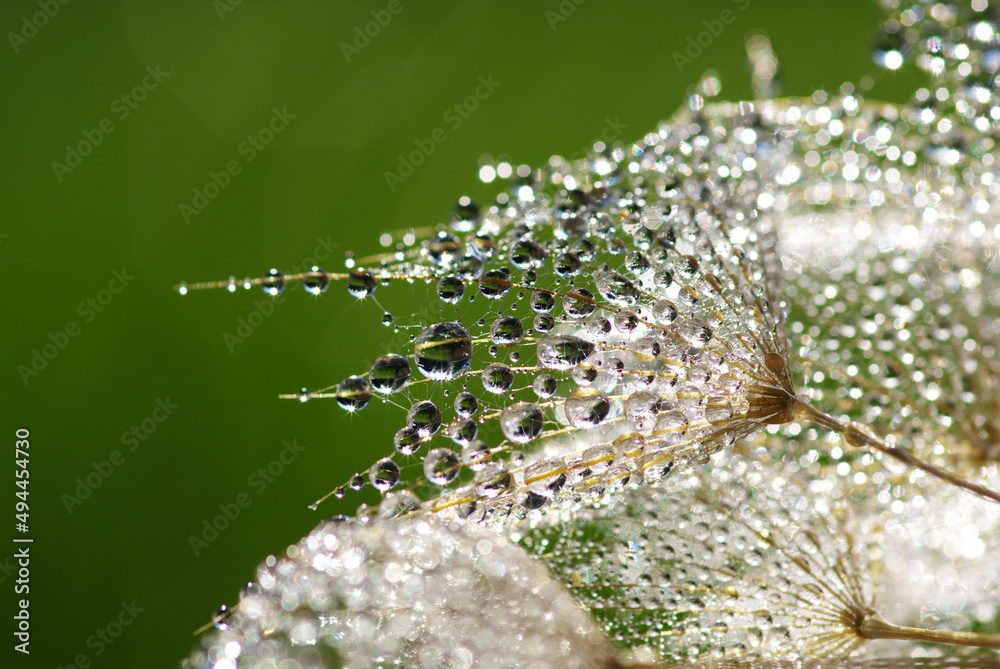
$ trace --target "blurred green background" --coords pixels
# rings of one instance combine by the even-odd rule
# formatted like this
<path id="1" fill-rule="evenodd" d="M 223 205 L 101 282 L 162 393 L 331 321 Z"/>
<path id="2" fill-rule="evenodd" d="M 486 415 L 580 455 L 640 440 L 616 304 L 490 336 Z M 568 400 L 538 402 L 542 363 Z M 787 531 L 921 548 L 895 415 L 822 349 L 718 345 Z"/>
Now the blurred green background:
<path id="1" fill-rule="evenodd" d="M 352 512 L 367 496 L 356 494 L 309 512 L 307 505 L 388 450 L 400 417 L 395 408 L 373 404 L 363 414 L 348 416 L 331 401 L 298 402 L 276 399 L 279 393 L 329 385 L 365 368 L 388 342 L 376 305 L 358 303 L 338 284 L 319 299 L 295 288 L 242 344 L 225 339 L 258 309 L 259 292 L 205 292 L 179 297 L 175 283 L 260 275 L 272 266 L 287 270 L 336 245 L 322 267 L 341 271 L 344 251 L 377 252 L 381 232 L 442 223 L 453 200 L 466 193 L 485 202 L 503 186 L 477 181 L 477 162 L 482 153 L 507 154 L 517 163 L 540 164 L 552 154 L 572 155 L 601 136 L 609 119 L 624 126 L 619 139 L 636 140 L 683 104 L 689 87 L 710 67 L 721 71 L 724 99 L 750 96 L 742 46 L 748 30 L 766 29 L 783 63 L 784 94 L 803 95 L 876 73 L 869 54 L 880 11 L 868 0 L 784 3 L 744 2 L 415 2 L 400 0 L 398 15 L 385 14 L 388 2 L 226 1 L 52 3 L 46 18 L 42 2 L 4 1 L 0 75 L 3 86 L 0 258 L 6 294 L 1 322 L 3 366 L 3 434 L 12 455 L 16 427 L 31 429 L 31 656 L 13 653 L 13 543 L 0 554 L 6 666 L 71 667 L 80 655 L 94 667 L 172 666 L 193 648 L 193 633 L 221 603 L 231 603 L 265 557 L 298 540 L 324 516 Z M 406 182 L 390 190 L 383 175 L 437 127 L 448 136 Z M 691 65 L 679 72 L 672 55 L 728 7 L 737 16 Z M 196 556 L 189 537 L 243 493 L 252 503 Z M 457 129 L 442 115 L 474 91 L 481 75 L 501 84 Z M 189 222 L 180 209 L 231 161 L 240 169 Z M 306 448 L 263 490 L 248 478 L 277 459 L 286 439 Z M 67 496 L 117 449 L 119 462 L 88 498 L 67 508 Z M 878 79 L 871 97 L 904 101 L 917 78 L 905 71 Z M 270 124 L 276 108 L 295 116 L 251 160 L 247 140 Z M 392 19 L 347 62 L 343 48 L 374 15 Z M 143 611 L 108 646 L 99 634 L 133 602 Z M 80 162 L 66 154 L 103 125 L 108 131 Z M 14 462 L 6 460 L 8 528 L 14 525 Z M 53 340 L 53 358 L 35 375 L 31 358 Z M 135 277 L 117 294 L 107 291 L 116 271 Z M 133 425 L 150 432 L 142 442 L 121 441 Z M 158 401 L 176 405 L 169 416 L 155 412 Z"/>

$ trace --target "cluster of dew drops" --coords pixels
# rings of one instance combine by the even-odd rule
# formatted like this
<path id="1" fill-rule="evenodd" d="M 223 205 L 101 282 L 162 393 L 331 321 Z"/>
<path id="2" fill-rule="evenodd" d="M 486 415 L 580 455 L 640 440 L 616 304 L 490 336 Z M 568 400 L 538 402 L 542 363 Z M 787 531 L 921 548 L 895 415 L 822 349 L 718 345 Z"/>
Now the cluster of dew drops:
<path id="1" fill-rule="evenodd" d="M 361 412 L 375 397 L 407 408 L 406 421 L 393 437 L 394 452 L 333 491 L 339 497 L 368 483 L 385 494 L 403 481 L 406 456 L 422 455 L 422 478 L 395 496 L 400 511 L 420 504 L 412 490 L 429 483 L 430 491 L 462 485 L 461 472 L 471 473 L 477 498 L 489 500 L 516 495 L 523 509 L 537 509 L 565 489 L 593 488 L 592 493 L 661 478 L 683 461 L 702 461 L 746 433 L 703 434 L 745 412 L 746 370 L 763 366 L 765 351 L 782 349 L 758 244 L 766 245 L 752 207 L 758 177 L 748 137 L 738 129 L 729 136 L 721 125 L 715 133 L 660 130 L 629 148 L 598 145 L 589 159 L 572 164 L 554 157 L 542 171 L 500 165 L 511 177 L 508 190 L 486 211 L 466 196 L 452 206 L 449 223 L 423 235 L 407 232 L 391 253 L 358 260 L 349 254 L 346 273 L 333 274 L 316 267 L 298 276 L 285 276 L 277 270 L 243 284 L 276 296 L 294 279 L 310 294 L 323 294 L 334 281 L 343 281 L 350 295 L 378 303 L 375 289 L 395 283 L 427 284 L 443 308 L 454 308 L 454 317 L 419 325 L 406 350 L 381 355 L 366 370 L 325 389 L 300 391 L 300 401 L 332 396 L 345 411 Z M 534 442 L 549 444 L 585 433 L 585 438 L 543 458 Z M 717 179 L 705 174 L 705 166 L 725 153 L 730 179 Z M 685 457 L 652 452 L 691 443 Z M 397 332 L 405 328 L 387 311 L 382 322 Z M 485 302 L 483 317 L 468 316 L 475 301 Z M 480 364 L 473 353 L 484 348 L 490 359 Z M 451 402 L 449 407 L 429 397 L 436 392 Z M 502 439 L 488 433 L 498 424 Z"/>
<path id="2" fill-rule="evenodd" d="M 666 124 L 629 147 L 597 145 L 589 158 L 573 163 L 555 157 L 539 170 L 502 164 L 489 171 L 506 179 L 509 187 L 487 208 L 463 197 L 452 207 L 448 223 L 431 230 L 405 232 L 389 253 L 358 260 L 349 256 L 345 274 L 317 268 L 289 277 L 276 270 L 242 284 L 277 296 L 294 279 L 315 296 L 342 280 L 351 296 L 376 302 L 376 288 L 396 283 L 427 284 L 440 304 L 455 308 L 453 318 L 429 319 L 425 314 L 407 345 L 376 359 L 369 368 L 329 388 L 298 393 L 301 400 L 333 396 L 346 411 L 360 412 L 376 397 L 407 409 L 405 424 L 394 435 L 391 454 L 335 489 L 337 497 L 369 483 L 384 494 L 400 485 L 409 456 L 420 457 L 422 480 L 439 490 L 468 483 L 467 471 L 479 486 L 472 496 L 493 499 L 517 492 L 522 507 L 536 509 L 565 489 L 632 484 L 659 479 L 681 462 L 678 446 L 696 463 L 761 427 L 764 420 L 739 421 L 752 412 L 754 388 L 771 385 L 784 372 L 769 360 L 788 357 L 774 231 L 757 215 L 761 185 L 773 182 L 789 152 L 776 140 L 775 125 L 796 123 L 790 114 L 765 119 L 748 104 L 724 119 L 701 117 L 699 110 L 718 87 L 709 80 L 691 99 L 685 121 Z M 884 25 L 875 59 L 890 70 L 901 65 L 922 21 L 960 22 L 938 4 L 929 13 L 912 6 Z M 841 128 L 857 111 L 857 99 L 847 94 L 840 106 L 824 104 L 813 120 Z M 926 39 L 928 68 L 953 57 L 968 65 L 975 59 Z M 973 11 L 970 33 L 979 42 L 987 24 Z M 384 309 L 383 323 L 399 331 L 409 328 Z M 944 140 L 917 135 L 931 150 Z M 585 437 L 566 448 L 565 436 Z M 483 317 L 470 316 L 476 300 Z M 403 505 L 418 503 L 412 494 Z"/>

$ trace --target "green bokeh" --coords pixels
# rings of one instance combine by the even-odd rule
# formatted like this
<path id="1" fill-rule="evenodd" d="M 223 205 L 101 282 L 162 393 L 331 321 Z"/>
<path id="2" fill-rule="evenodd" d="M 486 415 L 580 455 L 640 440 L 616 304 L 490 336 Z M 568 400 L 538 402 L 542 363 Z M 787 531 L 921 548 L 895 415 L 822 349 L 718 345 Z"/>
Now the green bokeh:
<path id="1" fill-rule="evenodd" d="M 254 310 L 260 293 L 203 292 L 182 299 L 171 288 L 179 281 L 215 280 L 299 265 L 326 238 L 339 245 L 326 269 L 340 270 L 344 251 L 377 252 L 380 232 L 441 223 L 455 197 L 467 193 L 484 201 L 500 187 L 477 182 L 477 160 L 486 152 L 537 166 L 554 153 L 571 155 L 601 135 L 608 118 L 627 125 L 620 139 L 638 139 L 679 107 L 703 70 L 719 69 L 726 99 L 750 96 L 742 45 L 747 31 L 765 28 L 783 62 L 785 94 L 802 95 L 877 73 L 868 54 L 879 12 L 868 0 L 751 4 L 682 72 L 672 56 L 732 2 L 585 2 L 553 29 L 545 11 L 559 11 L 559 2 L 409 2 L 348 64 L 341 48 L 386 2 L 243 2 L 220 17 L 212 0 L 172 2 L 69 2 L 15 52 L 8 36 L 0 50 L 0 79 L 3 83 L 0 265 L 6 287 L 2 323 L 3 435 L 12 452 L 15 427 L 31 428 L 32 654 L 28 659 L 12 651 L 13 577 L 1 572 L 6 666 L 68 666 L 82 653 L 97 667 L 170 666 L 191 651 L 193 633 L 220 603 L 231 602 L 262 560 L 303 536 L 322 516 L 352 512 L 365 497 L 356 495 L 311 512 L 305 506 L 385 451 L 400 417 L 393 407 L 374 405 L 358 416 L 347 415 L 330 402 L 280 401 L 277 394 L 336 383 L 385 350 L 386 335 L 376 306 L 356 303 L 339 285 L 318 299 L 294 289 L 247 341 L 230 351 L 223 336 Z M 413 175 L 391 192 L 383 174 L 439 126 L 448 137 Z M 187 538 L 244 491 L 253 503 L 196 558 Z M 63 497 L 117 448 L 125 460 L 88 500 L 68 514 Z M 188 224 L 178 208 L 232 159 L 242 171 Z M 81 330 L 42 372 L 24 384 L 18 369 L 72 320 Z M 115 129 L 60 182 L 51 165 L 107 118 Z M 145 611 L 99 657 L 86 640 L 133 600 Z M 242 141 L 268 124 L 276 107 L 296 116 L 251 163 L 238 151 Z M 247 478 L 277 457 L 284 439 L 307 449 L 259 495 Z M 501 86 L 454 130 L 442 115 L 491 74 Z M 158 398 L 179 406 L 134 453 L 121 444 L 122 433 L 152 416 Z M 125 118 L 112 102 L 142 82 L 148 66 L 170 74 Z M 919 78 L 909 71 L 879 78 L 872 95 L 902 101 Z M 122 268 L 135 279 L 91 320 L 87 306 Z M 35 1 L 4 2 L 3 33 L 22 31 L 22 18 L 40 11 Z M 15 465 L 3 466 L 11 489 Z"/>

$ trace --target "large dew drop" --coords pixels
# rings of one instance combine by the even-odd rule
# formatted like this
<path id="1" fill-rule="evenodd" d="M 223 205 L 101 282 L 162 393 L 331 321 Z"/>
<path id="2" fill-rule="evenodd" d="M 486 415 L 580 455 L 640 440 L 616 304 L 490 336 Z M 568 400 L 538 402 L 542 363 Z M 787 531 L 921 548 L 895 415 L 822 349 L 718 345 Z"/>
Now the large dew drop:
<path id="1" fill-rule="evenodd" d="M 487 271 L 479 281 L 480 291 L 483 295 L 489 299 L 498 299 L 506 295 L 511 286 L 509 274 L 502 270 L 497 269 Z"/>
<path id="2" fill-rule="evenodd" d="M 481 212 L 480 207 L 477 203 L 466 196 L 463 196 L 452 206 L 450 220 L 451 225 L 454 230 L 460 232 L 468 232 L 473 230 L 479 221 Z"/>
<path id="3" fill-rule="evenodd" d="M 563 299 L 563 307 L 566 315 L 571 318 L 584 318 L 592 314 L 596 308 L 596 302 L 592 292 L 584 288 L 574 288 L 567 293 Z"/>
<path id="4" fill-rule="evenodd" d="M 446 276 L 439 280 L 437 286 L 437 293 L 439 298 L 445 302 L 451 304 L 457 304 L 465 293 L 465 283 L 457 277 L 451 276 Z"/>
<path id="5" fill-rule="evenodd" d="M 406 417 L 407 425 L 415 429 L 423 439 L 429 437 L 438 431 L 442 423 L 442 416 L 441 412 L 433 402 L 425 400 L 416 403 L 411 407 Z"/>
<path id="6" fill-rule="evenodd" d="M 618 306 L 632 306 L 638 303 L 640 293 L 631 280 L 624 276 L 613 272 L 597 272 L 594 279 L 600 294 L 611 303 Z"/>
<path id="7" fill-rule="evenodd" d="M 572 398 L 566 402 L 565 409 L 570 424 L 579 429 L 587 429 L 597 426 L 606 419 L 611 410 L 611 404 L 608 398 L 602 395 L 593 395 L 585 397 Z"/>
<path id="8" fill-rule="evenodd" d="M 524 329 L 520 320 L 514 316 L 506 315 L 498 318 L 494 321 L 491 327 L 490 334 L 491 341 L 495 344 L 502 346 L 512 346 L 520 343 L 524 335 Z"/>
<path id="9" fill-rule="evenodd" d="M 712 329 L 702 320 L 695 318 L 687 318 L 679 323 L 677 327 L 676 332 L 683 341 L 694 348 L 703 348 L 710 342 L 713 336 Z"/>
<path id="10" fill-rule="evenodd" d="M 422 439 L 420 432 L 413 426 L 409 425 L 397 431 L 393 440 L 396 451 L 405 455 L 412 455 L 421 447 Z"/>
<path id="11" fill-rule="evenodd" d="M 399 467 L 395 462 L 388 458 L 384 458 L 371 467 L 369 474 L 370 481 L 375 488 L 381 492 L 385 492 L 392 488 L 399 482 L 401 474 Z"/>
<path id="12" fill-rule="evenodd" d="M 458 454 L 448 448 L 436 448 L 428 453 L 423 460 L 423 471 L 428 480 L 434 485 L 443 486 L 448 484 L 456 478 L 459 472 L 460 466 Z"/>
<path id="13" fill-rule="evenodd" d="M 396 393 L 403 389 L 410 380 L 411 372 L 409 362 L 405 357 L 394 354 L 390 354 L 377 358 L 369 370 L 369 382 L 374 390 L 381 393 Z"/>
<path id="14" fill-rule="evenodd" d="M 593 353 L 594 346 L 591 342 L 572 335 L 549 335 L 539 340 L 537 346 L 537 358 L 540 366 L 551 369 L 564 370 L 577 366 Z"/>
<path id="15" fill-rule="evenodd" d="M 467 418 L 475 414 L 478 409 L 479 405 L 478 399 L 472 394 L 468 392 L 462 392 L 454 399 L 454 407 L 457 414 L 463 418 Z"/>
<path id="16" fill-rule="evenodd" d="M 544 424 L 544 416 L 542 411 L 536 404 L 521 402 L 504 410 L 500 417 L 501 430 L 506 438 L 515 443 L 527 443 L 541 434 Z"/>
<path id="17" fill-rule="evenodd" d="M 285 278 L 283 274 L 276 269 L 272 269 L 261 279 L 261 285 L 264 292 L 270 295 L 275 296 L 281 293 L 285 287 Z"/>
<path id="18" fill-rule="evenodd" d="M 376 279 L 371 273 L 365 270 L 356 270 L 349 273 L 347 280 L 347 288 L 349 293 L 353 296 L 360 299 L 372 295 L 376 288 Z"/>
<path id="19" fill-rule="evenodd" d="M 450 381 L 470 367 L 472 356 L 472 340 L 470 334 L 457 322 L 441 322 L 423 329 L 414 341 L 414 360 L 419 371 L 429 379 L 439 381 Z"/>
<path id="20" fill-rule="evenodd" d="M 551 497 L 562 489 L 567 480 L 564 463 L 557 459 L 549 459 L 534 463 L 527 470 L 525 476 L 530 492 L 545 498 Z"/>
<path id="21" fill-rule="evenodd" d="M 335 394 L 338 405 L 345 410 L 353 412 L 359 411 L 367 406 L 371 397 L 371 389 L 368 383 L 364 378 L 357 376 L 351 376 L 340 383 L 336 388 Z"/>
<path id="22" fill-rule="evenodd" d="M 501 394 L 510 390 L 514 382 L 514 375 L 510 367 L 502 363 L 491 363 L 481 372 L 481 378 L 484 389 L 488 392 L 496 394 Z"/>
<path id="23" fill-rule="evenodd" d="M 307 292 L 318 295 L 326 291 L 329 285 L 329 275 L 323 270 L 314 266 L 303 275 L 302 284 Z"/>

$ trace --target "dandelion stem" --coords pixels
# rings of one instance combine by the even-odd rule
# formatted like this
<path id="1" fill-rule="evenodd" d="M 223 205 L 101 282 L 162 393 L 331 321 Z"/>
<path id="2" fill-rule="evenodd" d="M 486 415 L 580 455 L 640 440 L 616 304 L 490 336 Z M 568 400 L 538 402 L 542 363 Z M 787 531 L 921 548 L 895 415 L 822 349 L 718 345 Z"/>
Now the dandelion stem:
<path id="1" fill-rule="evenodd" d="M 923 460 L 906 448 L 887 442 L 873 433 L 868 427 L 856 422 L 845 424 L 811 406 L 800 399 L 796 398 L 791 413 L 796 420 L 810 420 L 844 436 L 848 444 L 855 447 L 869 447 L 912 467 L 923 471 L 940 480 L 1000 504 L 1000 493 L 983 485 L 969 480 L 958 474 Z"/>
<path id="2" fill-rule="evenodd" d="M 1000 649 L 1000 636 L 970 632 L 933 630 L 893 625 L 876 614 L 865 618 L 857 630 L 867 639 L 891 639 L 997 649 Z"/>

